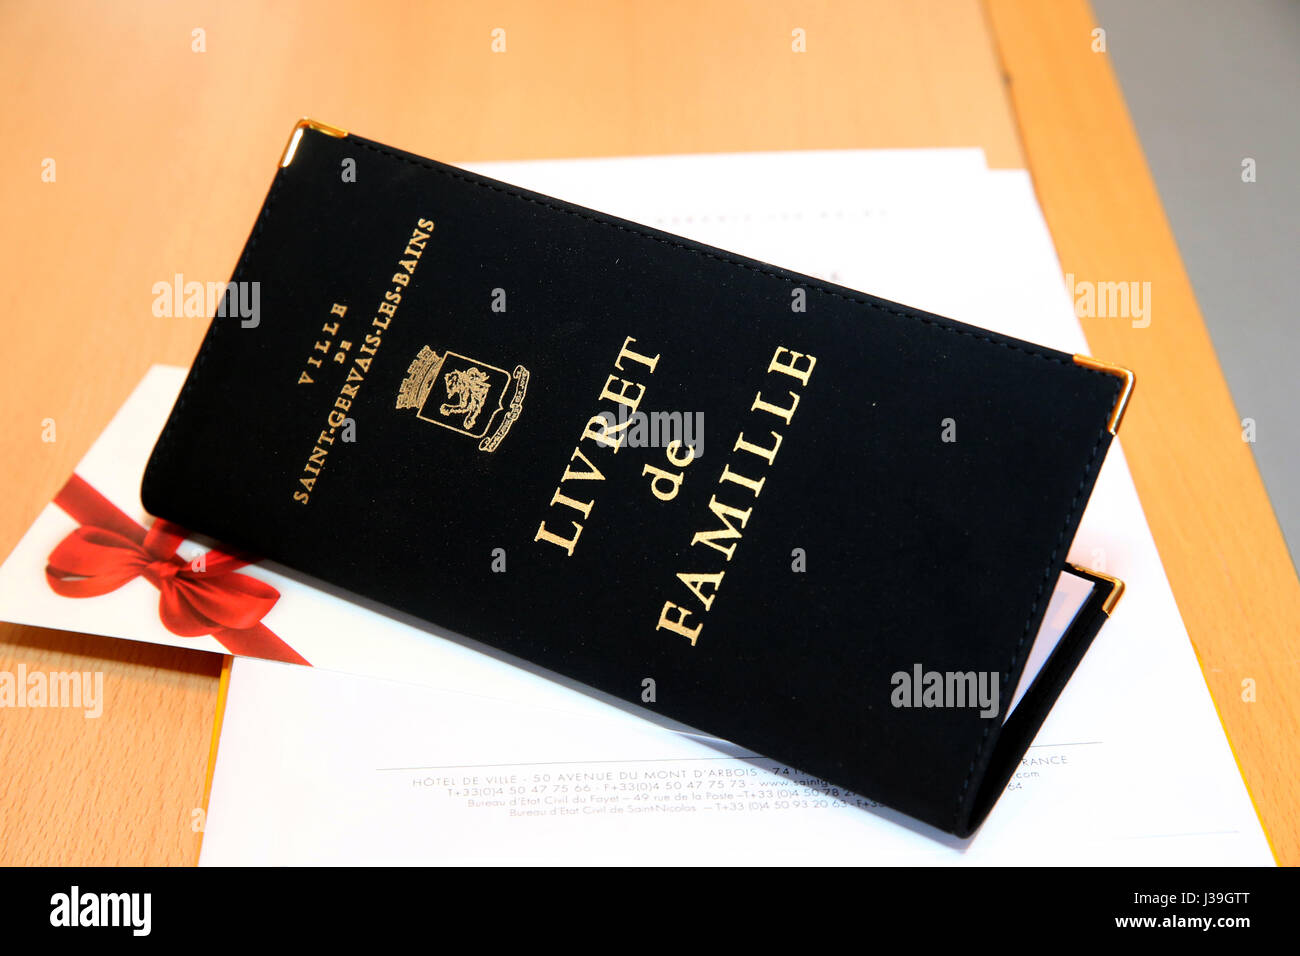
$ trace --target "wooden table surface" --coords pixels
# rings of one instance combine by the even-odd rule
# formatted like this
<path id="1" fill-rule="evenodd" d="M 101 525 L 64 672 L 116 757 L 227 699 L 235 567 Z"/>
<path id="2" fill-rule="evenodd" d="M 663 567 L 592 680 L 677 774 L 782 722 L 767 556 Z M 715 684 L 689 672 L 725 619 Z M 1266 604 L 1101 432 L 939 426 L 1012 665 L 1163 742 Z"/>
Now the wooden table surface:
<path id="1" fill-rule="evenodd" d="M 151 363 L 190 364 L 206 322 L 152 316 L 153 284 L 179 273 L 202 281 L 227 279 L 267 188 L 291 124 L 303 114 L 445 161 L 786 149 L 983 146 L 992 166 L 1030 168 L 1065 271 L 1095 281 L 1151 281 L 1158 308 L 1148 329 L 1106 318 L 1083 320 L 1094 356 L 1137 369 L 1140 383 L 1121 436 L 1155 538 L 1225 727 L 1280 862 L 1300 862 L 1300 674 L 1294 640 L 1300 620 L 1300 590 L 1107 58 L 1092 51 L 1092 15 L 1083 0 L 798 1 L 666 0 L 636 4 L 505 2 L 372 3 L 16 2 L 0 5 L 0 73 L 7 95 L 0 165 L 0 297 L 5 333 L 0 460 L 4 461 L 0 554 L 8 554 Z M 0 624 L 0 670 L 97 670 L 105 673 L 105 713 L 94 721 L 73 710 L 0 710 L 0 863 L 192 864 L 221 662 L 215 655 Z M 493 29 L 504 28 L 505 52 L 493 52 Z M 806 53 L 791 50 L 795 29 L 804 30 Z M 41 180 L 45 159 L 55 160 L 55 182 Z M 1254 680 L 1255 701 L 1242 700 L 1246 679 Z"/>

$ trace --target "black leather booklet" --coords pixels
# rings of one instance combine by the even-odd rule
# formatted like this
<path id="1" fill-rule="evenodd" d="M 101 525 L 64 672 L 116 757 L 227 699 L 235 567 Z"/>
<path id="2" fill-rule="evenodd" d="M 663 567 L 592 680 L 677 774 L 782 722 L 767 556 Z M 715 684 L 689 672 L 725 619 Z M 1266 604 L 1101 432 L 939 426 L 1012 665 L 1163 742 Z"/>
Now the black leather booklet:
<path id="1" fill-rule="evenodd" d="M 234 274 L 228 299 L 213 322 L 146 470 L 142 499 L 151 513 L 372 599 L 655 713 L 718 736 L 962 837 L 980 825 L 1119 594 L 1119 581 L 1066 565 L 1067 551 L 1132 388 L 1132 373 L 903 306 L 502 183 L 305 120 L 294 132 Z M 1061 573 L 1086 577 L 1092 592 L 1014 710 L 1007 711 Z"/>

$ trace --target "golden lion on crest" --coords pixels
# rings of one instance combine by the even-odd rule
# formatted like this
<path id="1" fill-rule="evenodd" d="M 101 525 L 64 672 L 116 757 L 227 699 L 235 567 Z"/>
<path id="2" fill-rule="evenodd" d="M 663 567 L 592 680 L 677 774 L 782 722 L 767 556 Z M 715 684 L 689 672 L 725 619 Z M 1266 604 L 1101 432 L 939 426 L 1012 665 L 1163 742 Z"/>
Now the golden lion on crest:
<path id="1" fill-rule="evenodd" d="M 463 426 L 465 430 L 472 431 L 490 391 L 490 377 L 474 365 L 467 369 L 449 372 L 444 379 L 449 399 L 456 399 L 456 405 L 450 402 L 440 405 L 440 413 L 444 416 L 464 414 Z"/>

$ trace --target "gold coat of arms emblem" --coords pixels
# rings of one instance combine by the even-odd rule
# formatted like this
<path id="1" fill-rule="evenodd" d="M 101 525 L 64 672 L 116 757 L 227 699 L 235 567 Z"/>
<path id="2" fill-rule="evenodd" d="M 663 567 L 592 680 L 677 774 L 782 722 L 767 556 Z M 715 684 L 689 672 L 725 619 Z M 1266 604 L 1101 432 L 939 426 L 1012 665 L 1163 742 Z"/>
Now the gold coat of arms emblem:
<path id="1" fill-rule="evenodd" d="M 529 370 L 518 364 L 511 373 L 499 367 L 449 351 L 439 354 L 426 344 L 410 364 L 397 396 L 396 409 L 414 409 L 420 419 L 478 440 L 480 450 L 491 452 L 499 445 L 521 413 L 529 378 Z"/>

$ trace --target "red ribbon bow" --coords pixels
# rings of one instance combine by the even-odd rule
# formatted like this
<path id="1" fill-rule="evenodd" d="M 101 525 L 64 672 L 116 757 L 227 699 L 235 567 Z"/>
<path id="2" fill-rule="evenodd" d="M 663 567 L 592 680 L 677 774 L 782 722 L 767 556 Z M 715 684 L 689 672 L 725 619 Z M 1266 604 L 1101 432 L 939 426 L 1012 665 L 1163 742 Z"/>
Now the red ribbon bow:
<path id="1" fill-rule="evenodd" d="M 190 564 L 174 553 L 186 536 L 177 526 L 158 520 L 146 531 L 74 473 L 53 501 L 83 526 L 70 533 L 50 554 L 45 572 L 48 583 L 57 594 L 75 599 L 107 594 L 138 577 L 143 577 L 160 590 L 159 616 L 166 629 L 182 637 L 211 635 L 233 654 L 304 664 L 309 663 L 260 622 L 281 596 L 274 587 L 236 570 L 250 561 L 218 550 L 211 550 Z"/>

